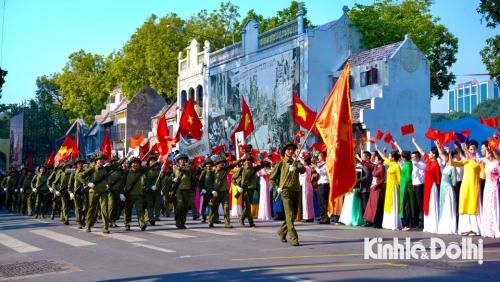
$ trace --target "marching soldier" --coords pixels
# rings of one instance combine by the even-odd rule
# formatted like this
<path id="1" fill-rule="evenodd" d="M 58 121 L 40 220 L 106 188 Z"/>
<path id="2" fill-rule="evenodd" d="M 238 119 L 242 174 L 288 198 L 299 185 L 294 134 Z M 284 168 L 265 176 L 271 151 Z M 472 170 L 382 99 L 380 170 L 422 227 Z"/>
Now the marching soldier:
<path id="1" fill-rule="evenodd" d="M 62 164 L 62 170 L 58 173 L 52 187 L 56 190 L 55 194 L 58 199 L 56 202 L 59 201 L 61 205 L 61 209 L 60 216 L 61 220 L 65 225 L 69 225 L 70 197 L 68 190 L 68 187 L 70 182 L 72 170 L 71 171 L 72 165 L 68 162 Z M 54 218 L 52 214 L 51 219 Z"/>
<path id="2" fill-rule="evenodd" d="M 177 164 L 173 166 L 174 173 L 173 171 L 174 180 L 173 178 L 174 185 L 178 180 L 180 181 L 175 195 L 176 199 L 175 215 L 176 227 L 180 229 L 186 229 L 185 223 L 186 223 L 188 204 L 189 206 L 189 199 L 191 187 L 191 179 L 192 171 L 190 167 L 186 164 L 188 160 L 187 156 L 183 154 L 179 154 L 176 156 Z"/>
<path id="3" fill-rule="evenodd" d="M 123 163 L 122 167 L 118 169 L 109 176 L 107 180 L 107 187 L 110 193 L 110 203 L 109 218 L 110 222 L 109 227 L 118 227 L 116 224 L 116 219 L 117 221 L 121 212 L 121 208 L 119 204 L 120 202 L 120 195 L 121 193 L 119 184 L 125 173 L 123 169 Z M 110 163 L 113 164 L 119 160 L 115 157 L 111 157 Z"/>
<path id="4" fill-rule="evenodd" d="M 70 200 L 74 200 L 75 212 L 76 221 L 78 225 L 78 229 L 82 229 L 85 224 L 85 214 L 83 209 L 86 196 L 80 191 L 83 189 L 84 182 L 79 181 L 78 175 L 84 171 L 83 165 L 86 163 L 84 158 L 77 158 L 75 161 L 75 167 L 76 167 L 75 171 L 71 173 L 69 182 L 68 191 L 70 191 Z"/>
<path id="5" fill-rule="evenodd" d="M 23 167 L 20 172 L 22 173 L 19 175 L 18 184 L 19 191 L 17 205 L 17 209 L 23 216 L 26 215 L 26 209 L 24 209 L 23 211 L 22 206 L 26 207 L 26 196 L 25 196 L 23 187 L 22 187 L 27 174 L 27 168 L 25 168 Z"/>
<path id="6" fill-rule="evenodd" d="M 141 159 L 137 157 L 130 158 L 129 165 L 130 169 L 126 171 L 125 175 L 120 182 L 120 187 L 123 192 L 120 196 L 121 201 L 125 203 L 124 218 L 125 231 L 130 231 L 132 212 L 132 208 L 135 207 L 140 228 L 142 232 L 148 227 L 144 219 L 142 188 L 143 186 L 143 175 L 149 171 L 153 167 L 157 165 L 157 162 L 153 162 L 151 166 L 147 165 L 141 168 Z"/>
<path id="7" fill-rule="evenodd" d="M 17 201 L 18 191 L 19 193 L 18 187 L 20 184 L 18 185 L 19 177 L 17 174 L 17 170 L 13 168 L 11 168 L 8 172 L 8 176 L 3 179 L 1 185 L 3 188 L 5 192 L 6 196 L 5 200 L 6 202 L 7 213 L 13 212 L 16 213 L 17 211 Z"/>
<path id="8" fill-rule="evenodd" d="M 242 214 L 240 218 L 240 225 L 244 226 L 245 219 L 248 218 L 250 228 L 251 227 L 255 227 L 251 213 L 251 204 L 257 184 L 256 173 L 265 166 L 263 165 L 253 166 L 254 160 L 250 154 L 246 154 L 242 159 L 244 163 L 242 167 L 233 175 L 232 179 L 232 183 L 237 186 L 237 190 L 243 196 L 244 208 Z M 245 187 L 241 187 L 247 181 L 249 183 Z"/>
<path id="9" fill-rule="evenodd" d="M 155 224 L 155 220 L 159 213 L 159 208 L 158 210 L 158 214 L 153 214 L 156 203 L 159 207 L 159 192 L 157 191 L 157 187 L 160 171 L 158 164 L 157 159 L 153 153 L 148 157 L 147 162 L 152 168 L 143 176 L 143 190 L 145 209 L 145 218 L 146 224 L 151 224 L 153 227 Z M 152 165 L 156 163 L 153 167 Z"/>
<path id="10" fill-rule="evenodd" d="M 53 194 L 51 198 L 52 200 L 57 190 L 54 184 L 55 180 L 58 178 L 60 173 L 62 173 L 62 168 L 66 165 L 64 164 L 66 163 L 62 162 L 57 166 L 56 166 L 52 173 L 49 176 L 47 180 L 47 184 L 49 188 L 49 191 Z M 56 211 L 60 212 L 59 213 L 60 219 L 61 217 L 61 213 L 60 209 L 61 205 L 59 197 L 57 200 L 52 202 L 51 216 L 51 220 L 53 220 L 55 216 Z"/>
<path id="11" fill-rule="evenodd" d="M 35 218 L 39 218 L 38 217 L 40 213 L 41 218 L 45 218 L 46 209 L 48 208 L 51 197 L 45 195 L 49 190 L 47 183 L 47 166 L 41 164 L 38 168 L 39 175 L 38 173 L 32 180 L 31 185 L 33 191 L 36 195 L 35 214 Z"/>
<path id="12" fill-rule="evenodd" d="M 278 187 L 277 192 L 281 195 L 285 212 L 286 219 L 278 230 L 278 234 L 280 237 L 282 242 L 287 242 L 286 237 L 287 233 L 289 233 L 291 246 L 299 246 L 298 237 L 294 224 L 301 194 L 301 189 L 299 179 L 299 174 L 304 173 L 306 169 L 301 162 L 297 162 L 293 165 L 293 156 L 297 147 L 294 143 L 288 142 L 281 148 L 281 154 L 284 158 L 274 166 L 269 178 L 272 187 Z M 288 172 L 290 174 L 287 179 Z"/>
<path id="13" fill-rule="evenodd" d="M 114 170 L 119 167 L 127 159 L 122 157 L 118 162 L 104 166 L 107 157 L 104 154 L 100 153 L 95 156 L 96 165 L 87 169 L 84 171 L 78 174 L 78 180 L 83 183 L 87 177 L 90 177 L 90 182 L 86 185 L 91 188 L 88 193 L 90 206 L 86 218 L 86 232 L 91 232 L 91 229 L 97 216 L 97 207 L 100 203 L 103 223 L 103 233 L 106 234 L 110 233 L 108 229 L 109 227 L 109 192 L 106 186 L 106 182 L 101 179 L 110 171 Z M 96 185 L 91 181 L 99 181 Z"/>
<path id="14" fill-rule="evenodd" d="M 27 173 L 26 176 L 23 181 L 22 185 L 20 189 L 21 195 L 21 197 L 25 198 L 21 202 L 21 210 L 24 216 L 26 209 L 28 213 L 28 217 L 33 215 L 33 211 L 35 207 L 35 197 L 30 197 L 31 192 L 32 194 L 31 182 L 34 177 L 35 170 L 31 168 L 32 169 L 27 169 Z"/>
<path id="15" fill-rule="evenodd" d="M 215 197 L 215 200 L 210 211 L 208 221 L 210 227 L 214 227 L 213 222 L 214 222 L 215 214 L 218 213 L 218 208 L 221 203 L 223 204 L 223 208 L 225 223 L 225 228 L 232 228 L 232 225 L 230 225 L 229 208 L 229 190 L 226 178 L 227 173 L 238 165 L 241 161 L 241 159 L 233 164 L 227 164 L 227 160 L 224 155 L 220 155 L 216 160 L 215 163 L 214 180 L 213 185 L 214 189 L 211 194 Z M 220 185 L 219 191 L 216 191 L 218 185 Z"/>
<path id="16" fill-rule="evenodd" d="M 163 208 L 160 212 L 163 216 L 168 217 L 170 217 L 169 198 L 172 192 L 172 179 L 173 171 L 171 165 L 166 172 L 161 171 L 160 182 L 160 194 L 163 198 L 163 204 L 164 202 Z"/>
<path id="17" fill-rule="evenodd" d="M 194 166 L 192 170 L 191 181 L 191 186 L 189 202 L 190 202 L 191 213 L 193 217 L 193 220 L 196 220 L 201 217 L 196 208 L 195 200 L 196 196 L 196 188 L 199 187 L 199 180 L 197 177 L 201 171 L 202 170 L 197 170 Z"/>
<path id="18" fill-rule="evenodd" d="M 202 223 L 205 223 L 207 218 L 206 213 L 206 209 L 210 201 L 213 190 L 215 172 L 213 168 L 214 164 L 213 160 L 211 158 L 207 158 L 204 162 L 204 167 L 201 173 L 199 184 L 200 182 L 201 195 L 203 199 L 201 210 L 202 218 Z M 218 213 L 215 214 L 218 215 Z"/>

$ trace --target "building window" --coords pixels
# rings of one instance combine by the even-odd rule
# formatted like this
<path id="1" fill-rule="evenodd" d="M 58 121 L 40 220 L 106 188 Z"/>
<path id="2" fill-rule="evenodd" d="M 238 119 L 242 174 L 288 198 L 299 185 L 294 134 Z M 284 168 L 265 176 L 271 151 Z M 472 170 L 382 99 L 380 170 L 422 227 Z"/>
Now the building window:
<path id="1" fill-rule="evenodd" d="M 464 90 L 462 89 L 464 88 L 458 90 L 458 97 L 462 97 L 463 95 Z"/>
<path id="2" fill-rule="evenodd" d="M 197 101 L 199 106 L 202 107 L 203 107 L 203 88 L 200 84 L 197 88 L 197 94 L 198 98 Z"/>
<path id="3" fill-rule="evenodd" d="M 497 92 L 499 92 L 499 88 L 497 84 L 494 84 L 494 98 L 498 98 L 499 97 L 499 93 Z"/>
<path id="4" fill-rule="evenodd" d="M 472 90 L 470 91 L 472 91 L 472 95 L 477 95 L 477 86 L 473 85 L 475 86 L 472 86 Z"/>
<path id="5" fill-rule="evenodd" d="M 470 96 L 465 96 L 464 99 L 464 104 L 465 112 L 469 112 L 471 111 L 470 106 Z"/>
<path id="6" fill-rule="evenodd" d="M 463 98 L 461 97 L 459 98 L 458 99 L 458 111 L 461 112 L 463 111 Z"/>
<path id="7" fill-rule="evenodd" d="M 471 112 L 477 105 L 477 95 L 471 95 Z"/>
<path id="8" fill-rule="evenodd" d="M 360 86 L 363 87 L 369 85 L 376 84 L 377 82 L 377 69 L 375 68 L 370 68 L 370 70 L 363 72 L 360 73 Z"/>
<path id="9" fill-rule="evenodd" d="M 186 103 L 187 99 L 187 94 L 185 90 L 184 90 L 182 91 L 181 92 L 181 98 L 180 109 L 183 109 Z"/>
<path id="10" fill-rule="evenodd" d="M 122 123 L 118 124 L 118 131 L 119 135 L 118 138 L 121 139 L 125 139 L 126 134 L 125 129 L 126 131 L 126 125 L 125 123 Z"/>
<path id="11" fill-rule="evenodd" d="M 453 111 L 457 110 L 455 108 L 455 92 L 456 91 L 453 90 L 449 91 L 449 111 Z"/>
<path id="12" fill-rule="evenodd" d="M 195 101 L 195 92 L 193 88 L 190 88 L 189 91 L 189 100 L 194 101 Z"/>
<path id="13" fill-rule="evenodd" d="M 488 96 L 487 83 L 482 83 L 484 84 L 480 84 L 480 94 L 481 102 L 486 101 L 488 98 Z"/>
<path id="14" fill-rule="evenodd" d="M 172 125 L 168 125 L 168 129 L 170 136 L 174 136 L 174 126 Z"/>
<path id="15" fill-rule="evenodd" d="M 470 87 L 466 87 L 468 88 L 465 88 L 465 94 L 466 96 L 470 95 L 470 89 L 471 91 Z"/>

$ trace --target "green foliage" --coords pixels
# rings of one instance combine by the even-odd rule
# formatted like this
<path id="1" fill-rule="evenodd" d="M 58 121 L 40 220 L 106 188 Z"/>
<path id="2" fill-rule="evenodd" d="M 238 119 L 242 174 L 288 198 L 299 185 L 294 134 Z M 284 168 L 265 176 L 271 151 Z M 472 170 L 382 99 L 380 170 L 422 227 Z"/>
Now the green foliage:
<path id="1" fill-rule="evenodd" d="M 479 104 L 472 110 L 472 114 L 473 116 L 478 118 L 481 116 L 486 118 L 493 117 L 500 117 L 500 99 L 489 99 Z"/>
<path id="2" fill-rule="evenodd" d="M 458 120 L 465 117 L 470 115 L 470 114 L 463 112 L 454 112 L 450 113 L 431 113 L 431 122 L 438 122 L 454 120 Z"/>
<path id="3" fill-rule="evenodd" d="M 500 82 L 500 34 L 486 40 L 486 45 L 480 53 L 482 60 L 486 67 L 490 75 L 491 79 Z M 477 12 L 483 15 L 483 19 L 486 19 L 486 26 L 492 28 L 496 28 L 497 25 L 500 24 L 500 0 L 481 0 L 479 7 L 477 8 Z"/>
<path id="4" fill-rule="evenodd" d="M 458 39 L 443 25 L 438 23 L 440 19 L 432 16 L 429 7 L 433 2 L 422 0 L 405 0 L 401 2 L 394 0 L 377 0 L 371 5 L 367 5 L 355 4 L 352 10 L 349 12 L 349 16 L 357 30 L 364 35 L 360 42 L 364 47 L 370 49 L 401 41 L 404 39 L 405 34 L 410 34 L 413 41 L 424 54 L 430 62 L 431 74 L 431 96 L 442 97 L 443 91 L 449 89 L 449 86 L 455 83 L 455 75 L 448 70 L 456 60 L 455 56 L 458 51 Z"/>
<path id="5" fill-rule="evenodd" d="M 167 24 L 178 27 L 183 27 L 184 21 L 176 13 L 171 13 L 159 20 L 156 15 L 152 15 L 131 37 L 124 47 L 122 51 L 111 54 L 107 59 L 110 63 L 109 72 L 108 90 L 112 89 L 119 83 L 121 83 L 121 91 L 127 99 L 132 100 L 133 96 L 139 92 L 143 91 L 145 86 L 148 85 L 154 89 L 168 101 L 171 101 L 176 98 L 178 69 L 178 54 L 188 45 L 184 33 L 167 28 Z"/>
<path id="6" fill-rule="evenodd" d="M 73 53 L 69 57 L 69 61 L 63 69 L 61 74 L 57 76 L 56 81 L 60 88 L 60 95 L 64 101 L 62 108 L 70 112 L 76 116 L 80 116 L 87 124 L 92 124 L 94 120 L 95 115 L 100 114 L 101 110 L 105 108 L 109 94 L 108 83 L 110 76 L 107 72 L 107 68 L 112 63 L 102 56 L 91 54 L 81 50 Z"/>
<path id="7" fill-rule="evenodd" d="M 255 13 L 253 9 L 249 11 L 245 17 L 241 22 L 239 29 L 240 32 L 249 19 L 253 19 L 260 22 L 259 33 L 263 33 L 267 31 L 292 21 L 296 19 L 299 8 L 299 1 L 291 1 L 290 6 L 279 11 L 278 11 L 276 16 L 265 18 L 260 14 Z M 307 17 L 307 10 L 305 2 L 303 5 L 304 16 L 303 14 L 303 27 L 308 28 L 315 27 Z"/>
<path id="8" fill-rule="evenodd" d="M 2 96 L 1 94 L 3 85 L 5 82 L 5 78 L 8 73 L 7 71 L 2 69 L 1 67 L 0 70 L 0 99 Z"/>

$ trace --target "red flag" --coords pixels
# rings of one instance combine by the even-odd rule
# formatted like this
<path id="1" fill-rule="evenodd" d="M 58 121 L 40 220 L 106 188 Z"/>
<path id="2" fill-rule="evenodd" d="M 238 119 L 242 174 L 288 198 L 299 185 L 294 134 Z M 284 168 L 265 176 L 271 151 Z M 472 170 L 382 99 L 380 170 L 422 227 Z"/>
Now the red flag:
<path id="1" fill-rule="evenodd" d="M 231 140 L 233 141 L 233 144 L 235 144 L 234 139 L 235 141 L 234 136 L 236 132 L 244 131 L 244 138 L 247 138 L 254 130 L 254 124 L 251 112 L 243 96 L 242 97 L 242 112 L 240 120 L 238 125 L 234 132 L 233 132 L 231 136 Z"/>
<path id="2" fill-rule="evenodd" d="M 414 134 L 414 129 L 413 124 L 410 123 L 410 124 L 405 125 L 401 127 L 402 136 L 404 136 L 410 134 Z"/>
<path id="3" fill-rule="evenodd" d="M 160 119 L 158 120 L 156 136 L 159 143 L 166 142 L 169 135 L 168 127 L 167 124 L 166 120 L 165 115 L 162 115 Z"/>
<path id="4" fill-rule="evenodd" d="M 436 140 L 437 138 L 436 133 L 432 127 L 433 126 L 430 126 L 426 134 L 425 135 L 426 138 L 432 140 Z"/>
<path id="5" fill-rule="evenodd" d="M 466 139 L 468 138 L 471 132 L 470 128 L 469 130 L 462 130 L 461 133 L 465 138 Z"/>
<path id="6" fill-rule="evenodd" d="M 442 142 L 447 143 L 451 143 L 453 141 L 454 137 L 454 135 L 455 135 L 453 131 L 449 131 L 449 132 L 444 133 L 444 139 L 443 137 L 444 141 Z"/>
<path id="7" fill-rule="evenodd" d="M 183 111 L 180 119 L 179 126 L 182 131 L 181 132 L 182 136 L 186 136 L 190 132 L 193 138 L 197 140 L 201 139 L 203 133 L 201 130 L 203 126 L 195 110 L 194 106 L 196 102 L 191 100 L 187 100 L 186 104 Z"/>
<path id="8" fill-rule="evenodd" d="M 204 159 L 204 157 L 202 156 L 196 156 L 198 157 L 194 157 L 193 161 L 193 165 L 196 166 L 197 166 L 203 163 Z"/>
<path id="9" fill-rule="evenodd" d="M 375 139 L 377 140 L 381 140 L 384 135 L 384 134 L 381 130 L 377 130 L 376 136 Z"/>
<path id="10" fill-rule="evenodd" d="M 78 145 L 78 137 L 77 139 L 78 133 L 76 137 L 75 135 L 75 140 L 71 141 L 73 142 L 72 153 L 72 158 L 75 160 L 79 157 L 80 153 Z"/>
<path id="11" fill-rule="evenodd" d="M 143 145 L 139 146 L 139 156 L 141 159 L 141 160 L 149 153 L 150 149 L 150 141 L 148 140 L 145 145 Z"/>
<path id="12" fill-rule="evenodd" d="M 30 169 L 33 167 L 33 160 L 30 149 L 28 149 L 27 165 L 27 168 Z"/>
<path id="13" fill-rule="evenodd" d="M 292 96 L 293 96 L 293 113 L 294 121 L 300 126 L 308 130 L 312 128 L 313 132 L 318 133 L 316 128 L 314 126 L 314 122 L 316 118 L 317 113 L 308 108 L 303 102 L 297 95 L 293 90 Z M 293 89 L 293 85 L 292 88 Z"/>
<path id="14" fill-rule="evenodd" d="M 104 138 L 100 148 L 101 153 L 103 153 L 107 158 L 109 160 L 111 159 L 111 155 L 113 148 L 113 146 L 109 136 L 109 132 L 110 131 L 106 130 Z"/>
<path id="15" fill-rule="evenodd" d="M 362 135 L 361 138 L 363 142 L 367 142 L 368 140 L 366 136 L 364 135 Z"/>
<path id="16" fill-rule="evenodd" d="M 488 145 L 490 149 L 499 150 L 500 144 L 500 140 L 488 137 Z"/>
<path id="17" fill-rule="evenodd" d="M 130 137 L 130 148 L 133 149 L 134 149 L 141 145 L 144 139 L 143 133 L 141 131 L 141 134 L 136 137 Z"/>
<path id="18" fill-rule="evenodd" d="M 54 155 L 54 151 L 52 151 L 50 155 L 48 157 L 45 162 L 45 165 L 49 167 L 53 167 L 55 164 L 55 159 L 54 161 L 55 156 Z"/>
<path id="19" fill-rule="evenodd" d="M 397 151 L 397 148 L 395 144 L 393 143 L 395 142 L 391 142 L 391 149 L 392 147 L 393 151 Z"/>
<path id="20" fill-rule="evenodd" d="M 489 125 L 489 126 L 495 129 L 499 128 L 498 127 L 498 125 L 500 118 L 500 117 L 496 117 L 496 118 L 491 117 L 488 119 Z"/>
<path id="21" fill-rule="evenodd" d="M 310 151 L 320 151 L 322 152 L 327 150 L 327 146 L 322 142 L 317 142 L 315 143 L 310 147 L 309 148 Z"/>
<path id="22" fill-rule="evenodd" d="M 69 135 L 66 135 L 66 139 L 65 140 L 59 149 L 57 153 L 54 158 L 55 163 L 58 163 L 67 160 L 71 155 L 73 147 L 73 143 Z"/>
<path id="23" fill-rule="evenodd" d="M 212 150 L 213 153 L 218 155 L 222 153 L 223 151 L 224 153 L 224 145 L 221 145 L 214 147 Z"/>
<path id="24" fill-rule="evenodd" d="M 391 134 L 389 133 L 391 132 L 387 132 L 387 133 L 384 138 L 384 142 L 388 144 L 389 142 L 393 141 L 393 138 Z"/>
<path id="25" fill-rule="evenodd" d="M 160 159 L 167 159 L 167 156 L 171 149 L 174 145 L 176 143 L 175 139 L 169 136 L 168 135 L 164 142 L 156 144 L 160 157 Z"/>
<path id="26" fill-rule="evenodd" d="M 265 151 L 263 152 L 262 153 L 262 158 L 264 159 L 268 157 L 268 153 Z"/>
<path id="27" fill-rule="evenodd" d="M 376 142 L 375 138 L 371 137 L 369 140 L 370 143 L 375 144 Z"/>
<path id="28" fill-rule="evenodd" d="M 333 215 L 335 199 L 343 195 L 352 190 L 356 182 L 356 178 L 355 161 L 352 138 L 352 118 L 350 98 L 350 87 L 349 82 L 350 64 L 347 62 L 340 77 L 336 83 L 317 117 L 316 126 L 324 142 L 327 146 L 326 170 L 331 184 L 330 189 L 328 205 L 328 213 Z"/>
<path id="29" fill-rule="evenodd" d="M 299 130 L 296 135 L 296 139 L 298 139 L 302 138 L 305 134 L 305 132 L 301 130 Z"/>

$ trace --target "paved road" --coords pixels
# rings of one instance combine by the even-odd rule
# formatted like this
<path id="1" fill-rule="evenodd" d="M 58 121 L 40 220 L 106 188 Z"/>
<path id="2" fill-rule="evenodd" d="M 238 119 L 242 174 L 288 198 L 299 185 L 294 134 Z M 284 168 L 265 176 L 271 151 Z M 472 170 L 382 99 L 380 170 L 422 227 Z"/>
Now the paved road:
<path id="1" fill-rule="evenodd" d="M 460 242 L 461 236 L 436 235 L 419 231 L 405 232 L 333 225 L 320 225 L 312 223 L 297 223 L 301 246 L 294 247 L 280 241 L 276 231 L 281 222 L 275 221 L 256 221 L 257 228 L 253 229 L 235 224 L 238 219 L 232 219 L 235 229 L 226 229 L 220 224 L 211 229 L 199 221 L 188 220 L 186 231 L 175 229 L 172 217 L 163 219 L 154 226 L 150 226 L 142 233 L 136 224 L 131 231 L 125 231 L 122 224 L 117 228 L 111 228 L 111 234 L 103 234 L 98 223 L 91 234 L 77 229 L 75 223 L 65 227 L 58 219 L 54 220 L 7 214 L 0 210 L 0 281 L 19 279 L 33 281 L 164 281 L 329 281 L 337 280 L 348 281 L 366 280 L 373 281 L 403 280 L 407 281 L 436 280 L 481 281 L 498 281 L 500 274 L 500 239 L 483 239 L 483 264 L 479 265 L 475 259 L 451 260 L 444 258 L 437 260 L 389 260 L 364 259 L 364 238 L 382 237 L 384 243 L 391 242 L 395 236 L 403 239 L 407 237 L 411 238 L 412 244 L 420 240 L 427 248 L 431 237 L 438 237 L 447 242 Z M 477 244 L 479 237 L 473 237 L 473 242 Z"/>

